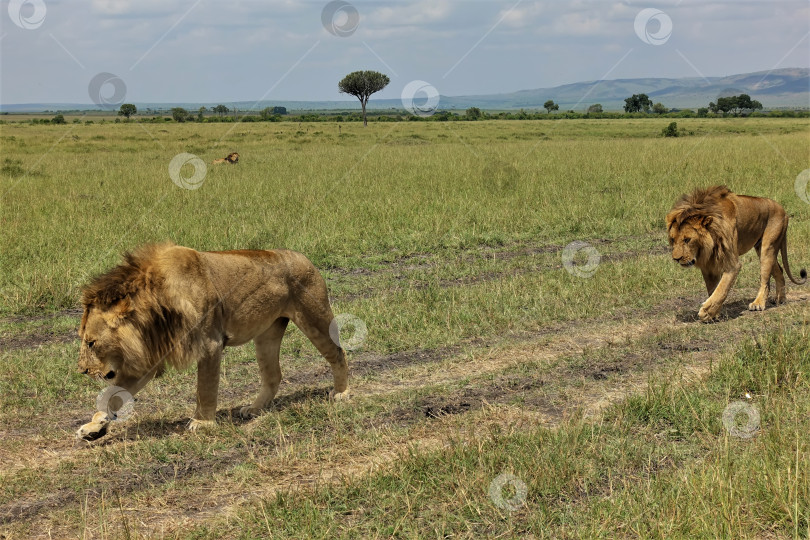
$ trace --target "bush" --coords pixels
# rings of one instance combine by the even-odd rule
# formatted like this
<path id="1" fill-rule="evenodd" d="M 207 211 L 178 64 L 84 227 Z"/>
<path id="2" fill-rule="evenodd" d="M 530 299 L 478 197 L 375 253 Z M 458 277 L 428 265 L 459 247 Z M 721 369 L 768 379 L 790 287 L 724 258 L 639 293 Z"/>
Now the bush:
<path id="1" fill-rule="evenodd" d="M 51 123 L 54 124 L 66 124 L 66 120 L 62 114 L 57 114 L 51 119 Z"/>
<path id="2" fill-rule="evenodd" d="M 665 137 L 677 137 L 679 136 L 676 122 L 671 122 L 667 127 L 662 130 L 662 135 Z"/>

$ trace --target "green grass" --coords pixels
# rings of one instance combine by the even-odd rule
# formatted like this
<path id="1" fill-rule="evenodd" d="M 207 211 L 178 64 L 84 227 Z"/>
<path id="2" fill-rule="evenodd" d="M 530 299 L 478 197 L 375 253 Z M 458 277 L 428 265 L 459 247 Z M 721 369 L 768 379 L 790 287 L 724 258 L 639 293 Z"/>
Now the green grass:
<path id="1" fill-rule="evenodd" d="M 683 119 L 686 136 L 668 140 L 658 135 L 669 119 L 562 121 L 344 124 L 339 136 L 335 124 L 103 124 L 54 126 L 3 123 L 0 195 L 0 536 L 154 537 L 164 534 L 190 538 L 287 536 L 415 537 L 808 537 L 808 361 L 805 288 L 789 287 L 789 305 L 739 317 L 735 305 L 751 301 L 758 278 L 756 255 L 746 255 L 724 322 L 704 326 L 691 321 L 705 293 L 699 271 L 682 271 L 668 260 L 662 219 L 678 195 L 697 186 L 725 183 L 738 192 L 775 198 L 790 213 L 789 254 L 794 271 L 810 262 L 810 208 L 793 193 L 794 177 L 808 166 L 808 119 Z M 349 355 L 355 397 L 348 404 L 328 404 L 329 368 L 292 324 L 281 350 L 284 376 L 277 407 L 249 423 L 231 419 L 228 413 L 251 400 L 259 385 L 253 345 L 226 350 L 217 429 L 192 435 L 183 430 L 194 404 L 195 376 L 171 371 L 139 393 L 135 416 L 94 446 L 75 445 L 71 434 L 90 417 L 99 388 L 76 371 L 79 288 L 138 244 L 168 239 L 200 249 L 291 248 L 309 255 L 327 280 L 335 313 L 352 313 L 367 323 L 368 339 Z M 210 166 L 199 190 L 181 190 L 169 178 L 169 161 L 180 152 L 192 152 L 208 163 L 235 150 L 241 154 L 238 166 Z M 726 405 L 750 393 L 763 427 L 752 439 L 731 438 L 719 418 Z M 492 505 L 487 486 L 504 471 L 527 483 L 527 501 L 514 513 Z M 572 241 L 588 241 L 603 257 L 591 279 L 573 277 L 563 266 L 562 249 Z M 685 367 L 713 366 L 709 377 L 685 380 Z M 617 404 L 603 415 L 591 410 L 613 391 Z M 430 407 L 453 413 L 436 419 L 426 413 Z"/>
<path id="2" fill-rule="evenodd" d="M 329 537 L 519 537 L 531 534 L 539 538 L 611 538 L 627 536 L 649 538 L 756 537 L 765 536 L 807 538 L 810 528 L 810 399 L 808 327 L 772 330 L 761 344 L 746 344 L 722 359 L 717 369 L 700 385 L 666 381 L 655 383 L 644 393 L 615 406 L 597 423 L 573 419 L 555 431 L 536 429 L 515 433 L 492 432 L 480 435 L 473 444 L 460 440 L 445 450 L 416 454 L 395 463 L 384 472 L 307 493 L 287 492 L 252 504 L 235 519 L 199 528 L 200 536 L 218 536 L 229 531 L 245 538 L 263 535 Z M 755 394 L 749 404 L 761 413 L 761 427 L 752 439 L 732 437 L 721 421 L 723 409 L 747 391 Z M 516 511 L 500 508 L 488 496 L 489 483 L 504 471 L 524 481 L 528 494 Z M 508 500 L 517 493 L 507 491 L 503 496 Z"/>

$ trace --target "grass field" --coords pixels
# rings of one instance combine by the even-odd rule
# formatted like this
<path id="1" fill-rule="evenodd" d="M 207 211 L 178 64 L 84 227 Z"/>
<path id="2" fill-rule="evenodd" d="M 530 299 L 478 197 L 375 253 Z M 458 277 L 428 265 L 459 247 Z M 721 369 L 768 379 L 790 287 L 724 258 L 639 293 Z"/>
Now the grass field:
<path id="1" fill-rule="evenodd" d="M 704 326 L 695 319 L 706 293 L 699 273 L 674 267 L 666 246 L 662 219 L 678 195 L 695 187 L 725 182 L 735 192 L 772 197 L 791 215 L 788 245 L 793 274 L 810 263 L 810 207 L 793 190 L 797 174 L 810 167 L 808 119 L 679 119 L 684 137 L 660 137 L 670 119 L 509 121 L 345 124 L 324 123 L 0 125 L 0 348 L 0 538 L 166 538 L 351 537 L 386 538 L 509 537 L 810 538 L 810 287 L 788 286 L 788 304 L 759 313 L 747 312 L 758 281 L 758 259 L 750 253 L 718 323 Z M 78 443 L 72 433 L 91 416 L 101 386 L 76 373 L 79 288 L 93 276 L 119 262 L 121 253 L 145 242 L 168 240 L 199 249 L 288 248 L 304 252 L 328 280 L 334 313 L 351 314 L 366 323 L 367 336 L 349 356 L 353 399 L 330 405 L 328 366 L 292 324 L 282 347 L 284 378 L 274 409 L 247 423 L 232 414 L 254 398 L 259 381 L 252 345 L 225 351 L 218 428 L 194 435 L 184 430 L 194 404 L 195 375 L 171 372 L 139 393 L 134 416 L 95 444 Z M 203 160 L 197 189 L 183 189 L 169 176 L 171 159 L 185 151 Z M 569 273 L 563 253 L 571 242 L 587 242 L 593 249 L 579 252 Z M 754 430 L 750 413 L 722 420 L 729 405 L 760 415 Z M 210 166 L 233 150 L 241 154 L 237 166 Z M 598 253 L 598 265 L 583 277 L 587 254 Z M 196 172 L 189 163 L 178 170 L 180 181 Z"/>

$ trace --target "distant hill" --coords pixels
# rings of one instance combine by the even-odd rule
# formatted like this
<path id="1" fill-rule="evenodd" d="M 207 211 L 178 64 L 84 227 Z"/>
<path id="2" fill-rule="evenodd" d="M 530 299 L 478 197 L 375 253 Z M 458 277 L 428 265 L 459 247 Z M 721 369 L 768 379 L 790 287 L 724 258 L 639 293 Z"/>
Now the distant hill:
<path id="1" fill-rule="evenodd" d="M 440 96 L 439 109 L 463 109 L 474 107 L 490 110 L 529 109 L 541 109 L 544 102 L 552 98 L 563 110 L 574 109 L 582 111 L 592 104 L 600 102 L 605 110 L 621 110 L 625 98 L 638 93 L 645 93 L 655 102 L 661 102 L 669 108 L 693 108 L 702 107 L 722 96 L 745 93 L 758 100 L 767 108 L 792 107 L 810 108 L 810 68 L 785 68 L 766 72 L 757 72 L 720 77 L 698 78 L 648 78 L 590 81 L 502 94 L 462 96 Z M 230 107 L 237 107 L 240 111 L 260 110 L 268 106 L 283 106 L 292 111 L 319 110 L 360 110 L 358 100 L 342 101 L 275 101 L 222 103 Z M 64 110 L 90 110 L 99 109 L 95 105 L 62 103 L 32 103 L 28 104 L 1 104 L 1 112 L 34 112 Z M 173 107 L 183 107 L 195 112 L 200 106 L 213 107 L 219 103 L 135 103 L 138 109 L 168 110 Z M 369 109 L 403 109 L 399 99 L 370 100 Z"/>

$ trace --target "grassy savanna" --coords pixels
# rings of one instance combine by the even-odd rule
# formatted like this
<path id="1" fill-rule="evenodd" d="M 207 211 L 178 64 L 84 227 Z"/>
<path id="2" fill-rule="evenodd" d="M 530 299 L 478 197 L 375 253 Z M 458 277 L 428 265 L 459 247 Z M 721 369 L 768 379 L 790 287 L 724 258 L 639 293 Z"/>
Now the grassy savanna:
<path id="1" fill-rule="evenodd" d="M 0 383 L 0 532 L 10 538 L 53 535 L 193 537 L 330 536 L 398 537 L 489 536 L 581 537 L 807 537 L 809 530 L 807 287 L 788 287 L 789 304 L 761 313 L 743 313 L 758 284 L 757 256 L 749 254 L 719 324 L 701 325 L 694 318 L 705 293 L 699 271 L 682 271 L 669 262 L 662 219 L 680 192 L 721 182 L 738 192 L 775 198 L 790 214 L 789 254 L 794 274 L 809 261 L 810 208 L 794 192 L 794 178 L 810 165 L 808 119 L 678 119 L 687 137 L 660 138 L 669 119 L 562 121 L 343 124 L 340 134 L 334 123 L 2 125 L 0 297 L 3 374 Z M 220 426 L 212 432 L 191 435 L 182 429 L 193 409 L 194 375 L 172 372 L 139 394 L 136 414 L 96 444 L 73 443 L 72 432 L 91 415 L 99 386 L 76 373 L 79 287 L 119 261 L 120 253 L 141 243 L 168 239 L 200 249 L 289 247 L 307 254 L 326 276 L 336 313 L 350 313 L 366 322 L 368 337 L 350 357 L 354 398 L 347 404 L 328 404 L 329 368 L 292 325 L 281 353 L 285 378 L 274 410 L 246 424 L 229 414 L 252 398 L 259 384 L 252 346 L 227 350 L 220 393 Z M 741 398 L 761 412 L 761 427 L 750 440 L 731 436 L 719 418 L 726 405 Z M 200 189 L 182 190 L 169 178 L 169 162 L 180 152 L 194 153 L 210 165 Z M 562 249 L 573 241 L 589 242 L 602 259 L 591 278 L 573 276 L 563 267 Z M 524 481 L 528 491 L 516 511 L 501 508 L 488 497 L 489 483 L 504 471 Z M 210 166 L 212 160 L 239 151 L 237 166 Z"/>

